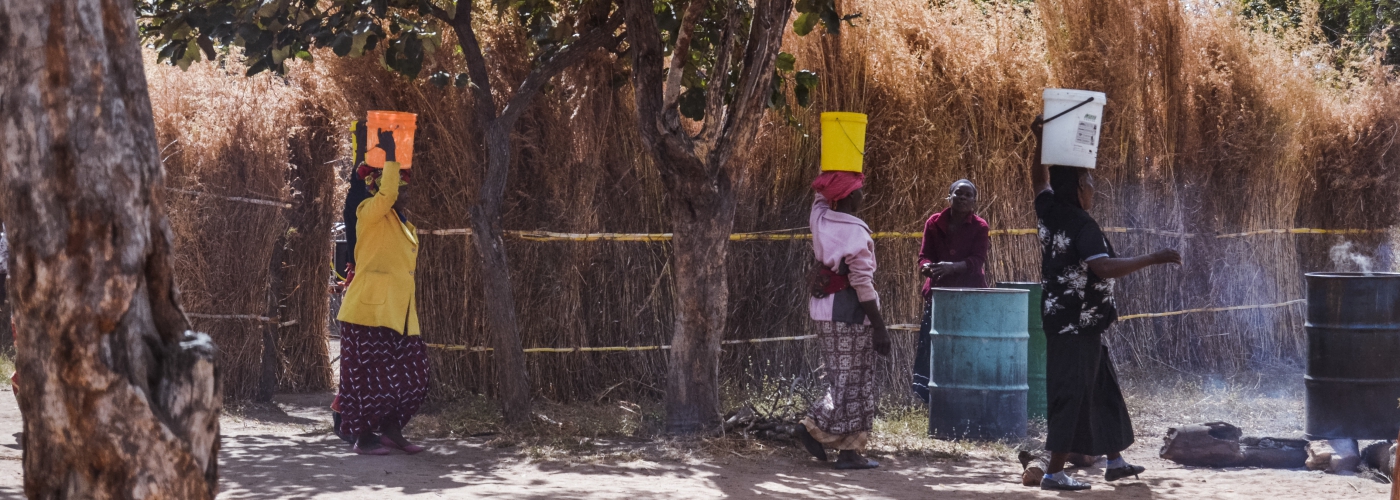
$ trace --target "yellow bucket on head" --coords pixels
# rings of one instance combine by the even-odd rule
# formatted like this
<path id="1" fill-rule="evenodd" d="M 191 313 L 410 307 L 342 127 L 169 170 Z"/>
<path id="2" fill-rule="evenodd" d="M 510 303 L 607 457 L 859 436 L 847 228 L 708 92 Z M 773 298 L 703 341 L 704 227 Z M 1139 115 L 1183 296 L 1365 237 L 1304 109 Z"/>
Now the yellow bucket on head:
<path id="1" fill-rule="evenodd" d="M 403 112 L 381 111 L 368 111 L 365 129 L 366 135 L 366 145 L 365 162 L 374 168 L 384 168 L 385 158 L 385 152 L 378 148 L 378 131 L 392 131 L 396 150 L 396 159 L 403 169 L 411 169 L 414 135 L 416 128 L 416 114 Z"/>
<path id="2" fill-rule="evenodd" d="M 826 112 L 821 114 L 822 135 L 821 164 L 821 171 L 839 171 L 862 172 L 865 147 L 865 133 L 868 116 L 862 113 L 840 112 Z"/>

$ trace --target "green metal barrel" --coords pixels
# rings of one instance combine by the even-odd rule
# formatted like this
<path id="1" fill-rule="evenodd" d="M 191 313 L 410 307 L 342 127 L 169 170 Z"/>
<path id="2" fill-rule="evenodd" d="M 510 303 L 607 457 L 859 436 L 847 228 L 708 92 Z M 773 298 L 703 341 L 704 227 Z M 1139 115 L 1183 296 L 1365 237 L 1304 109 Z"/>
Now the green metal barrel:
<path id="1" fill-rule="evenodd" d="M 1028 291 L 1028 335 L 1028 373 L 1027 377 L 1029 390 L 1027 395 L 1028 415 L 1033 418 L 1046 418 L 1048 401 L 1046 382 L 1046 338 L 1042 322 L 1042 309 L 1040 305 L 1042 298 L 1042 288 L 1039 282 L 997 282 L 997 288 L 1019 289 Z"/>
<path id="2" fill-rule="evenodd" d="M 940 439 L 966 439 L 983 440 L 1024 438 L 1027 431 L 1027 330 L 1028 306 L 1027 291 L 1012 289 L 965 289 L 935 288 L 932 292 L 934 306 L 931 345 L 930 415 L 929 434 Z"/>

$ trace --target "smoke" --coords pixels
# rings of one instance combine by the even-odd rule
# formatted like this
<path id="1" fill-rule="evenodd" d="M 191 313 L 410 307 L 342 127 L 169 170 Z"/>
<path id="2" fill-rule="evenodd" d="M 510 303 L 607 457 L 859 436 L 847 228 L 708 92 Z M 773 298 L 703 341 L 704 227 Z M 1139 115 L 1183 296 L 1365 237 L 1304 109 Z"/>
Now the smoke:
<path id="1" fill-rule="evenodd" d="M 1329 251 L 1329 255 L 1334 267 L 1340 272 L 1350 271 L 1354 269 L 1359 271 L 1365 275 L 1369 276 L 1373 274 L 1373 259 L 1353 250 L 1353 243 L 1349 241 L 1345 241 L 1332 247 Z"/>

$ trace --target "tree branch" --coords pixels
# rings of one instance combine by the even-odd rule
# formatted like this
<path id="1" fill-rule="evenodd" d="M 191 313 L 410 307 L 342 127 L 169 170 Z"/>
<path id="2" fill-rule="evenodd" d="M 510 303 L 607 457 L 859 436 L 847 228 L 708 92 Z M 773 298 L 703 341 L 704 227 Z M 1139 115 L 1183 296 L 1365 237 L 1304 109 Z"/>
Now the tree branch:
<path id="1" fill-rule="evenodd" d="M 761 114 L 766 107 L 768 93 L 770 92 L 775 61 L 780 49 L 783 35 L 792 6 L 792 0 L 767 0 L 755 9 L 737 92 L 714 147 L 709 153 L 711 158 L 708 164 L 718 167 L 725 165 L 733 154 L 737 140 L 751 141 Z"/>
<path id="2" fill-rule="evenodd" d="M 427 2 L 431 13 L 436 18 L 451 25 L 453 21 L 453 16 L 446 10 L 431 2 Z M 468 8 L 472 7 L 471 2 L 466 2 Z"/>
<path id="3" fill-rule="evenodd" d="M 699 136 L 698 142 L 705 145 L 712 150 L 719 133 L 723 128 L 726 114 L 725 103 L 725 86 L 728 80 L 729 68 L 732 59 L 734 40 L 734 33 L 738 30 L 741 17 L 732 12 L 728 12 L 728 24 L 721 38 L 715 63 L 707 90 L 707 101 L 705 111 L 705 121 Z"/>
<path id="4" fill-rule="evenodd" d="M 536 65 L 520 85 L 505 107 L 500 116 L 501 126 L 509 129 L 524 111 L 546 82 L 594 50 L 604 47 L 615 41 L 613 35 L 624 21 L 624 15 L 620 11 L 611 17 L 601 26 L 590 30 L 574 42 L 548 56 L 546 60 Z"/>
<path id="5" fill-rule="evenodd" d="M 449 22 L 458 38 L 458 43 L 467 64 L 467 71 L 473 95 L 476 101 L 474 108 L 479 126 L 485 127 L 497 118 L 497 113 L 490 82 L 490 78 L 483 52 L 472 25 L 474 1 L 467 1 L 458 3 L 457 14 Z"/>
<path id="6" fill-rule="evenodd" d="M 681 90 L 681 82 L 686 64 L 689 59 L 689 53 L 695 27 L 709 0 L 690 0 L 688 5 L 683 15 L 677 35 L 676 44 L 672 54 L 664 90 L 663 105 L 664 109 L 669 110 L 676 108 Z"/>
<path id="7" fill-rule="evenodd" d="M 660 35 L 653 12 L 653 0 L 623 0 L 628 32 L 628 40 L 633 59 L 633 81 L 636 110 L 640 123 L 639 132 L 648 146 L 654 148 L 662 141 L 661 136 L 662 129 L 660 119 L 664 81 L 661 72 L 664 62 Z"/>

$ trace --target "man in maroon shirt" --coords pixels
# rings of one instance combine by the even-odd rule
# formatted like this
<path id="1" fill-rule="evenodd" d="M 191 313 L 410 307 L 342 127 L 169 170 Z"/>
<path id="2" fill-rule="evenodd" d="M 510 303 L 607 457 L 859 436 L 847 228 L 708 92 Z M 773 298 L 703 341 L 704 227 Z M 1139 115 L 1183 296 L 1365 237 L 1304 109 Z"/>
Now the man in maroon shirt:
<path id="1" fill-rule="evenodd" d="M 931 216 L 925 225 L 919 258 L 920 274 L 927 278 L 922 288 L 922 294 L 925 304 L 920 330 L 918 348 L 914 364 L 912 390 L 927 402 L 930 371 L 931 288 L 983 288 L 987 287 L 984 266 L 989 246 L 989 224 L 975 214 L 977 206 L 977 189 L 971 181 L 964 179 L 953 183 L 950 188 L 948 208 Z"/>

